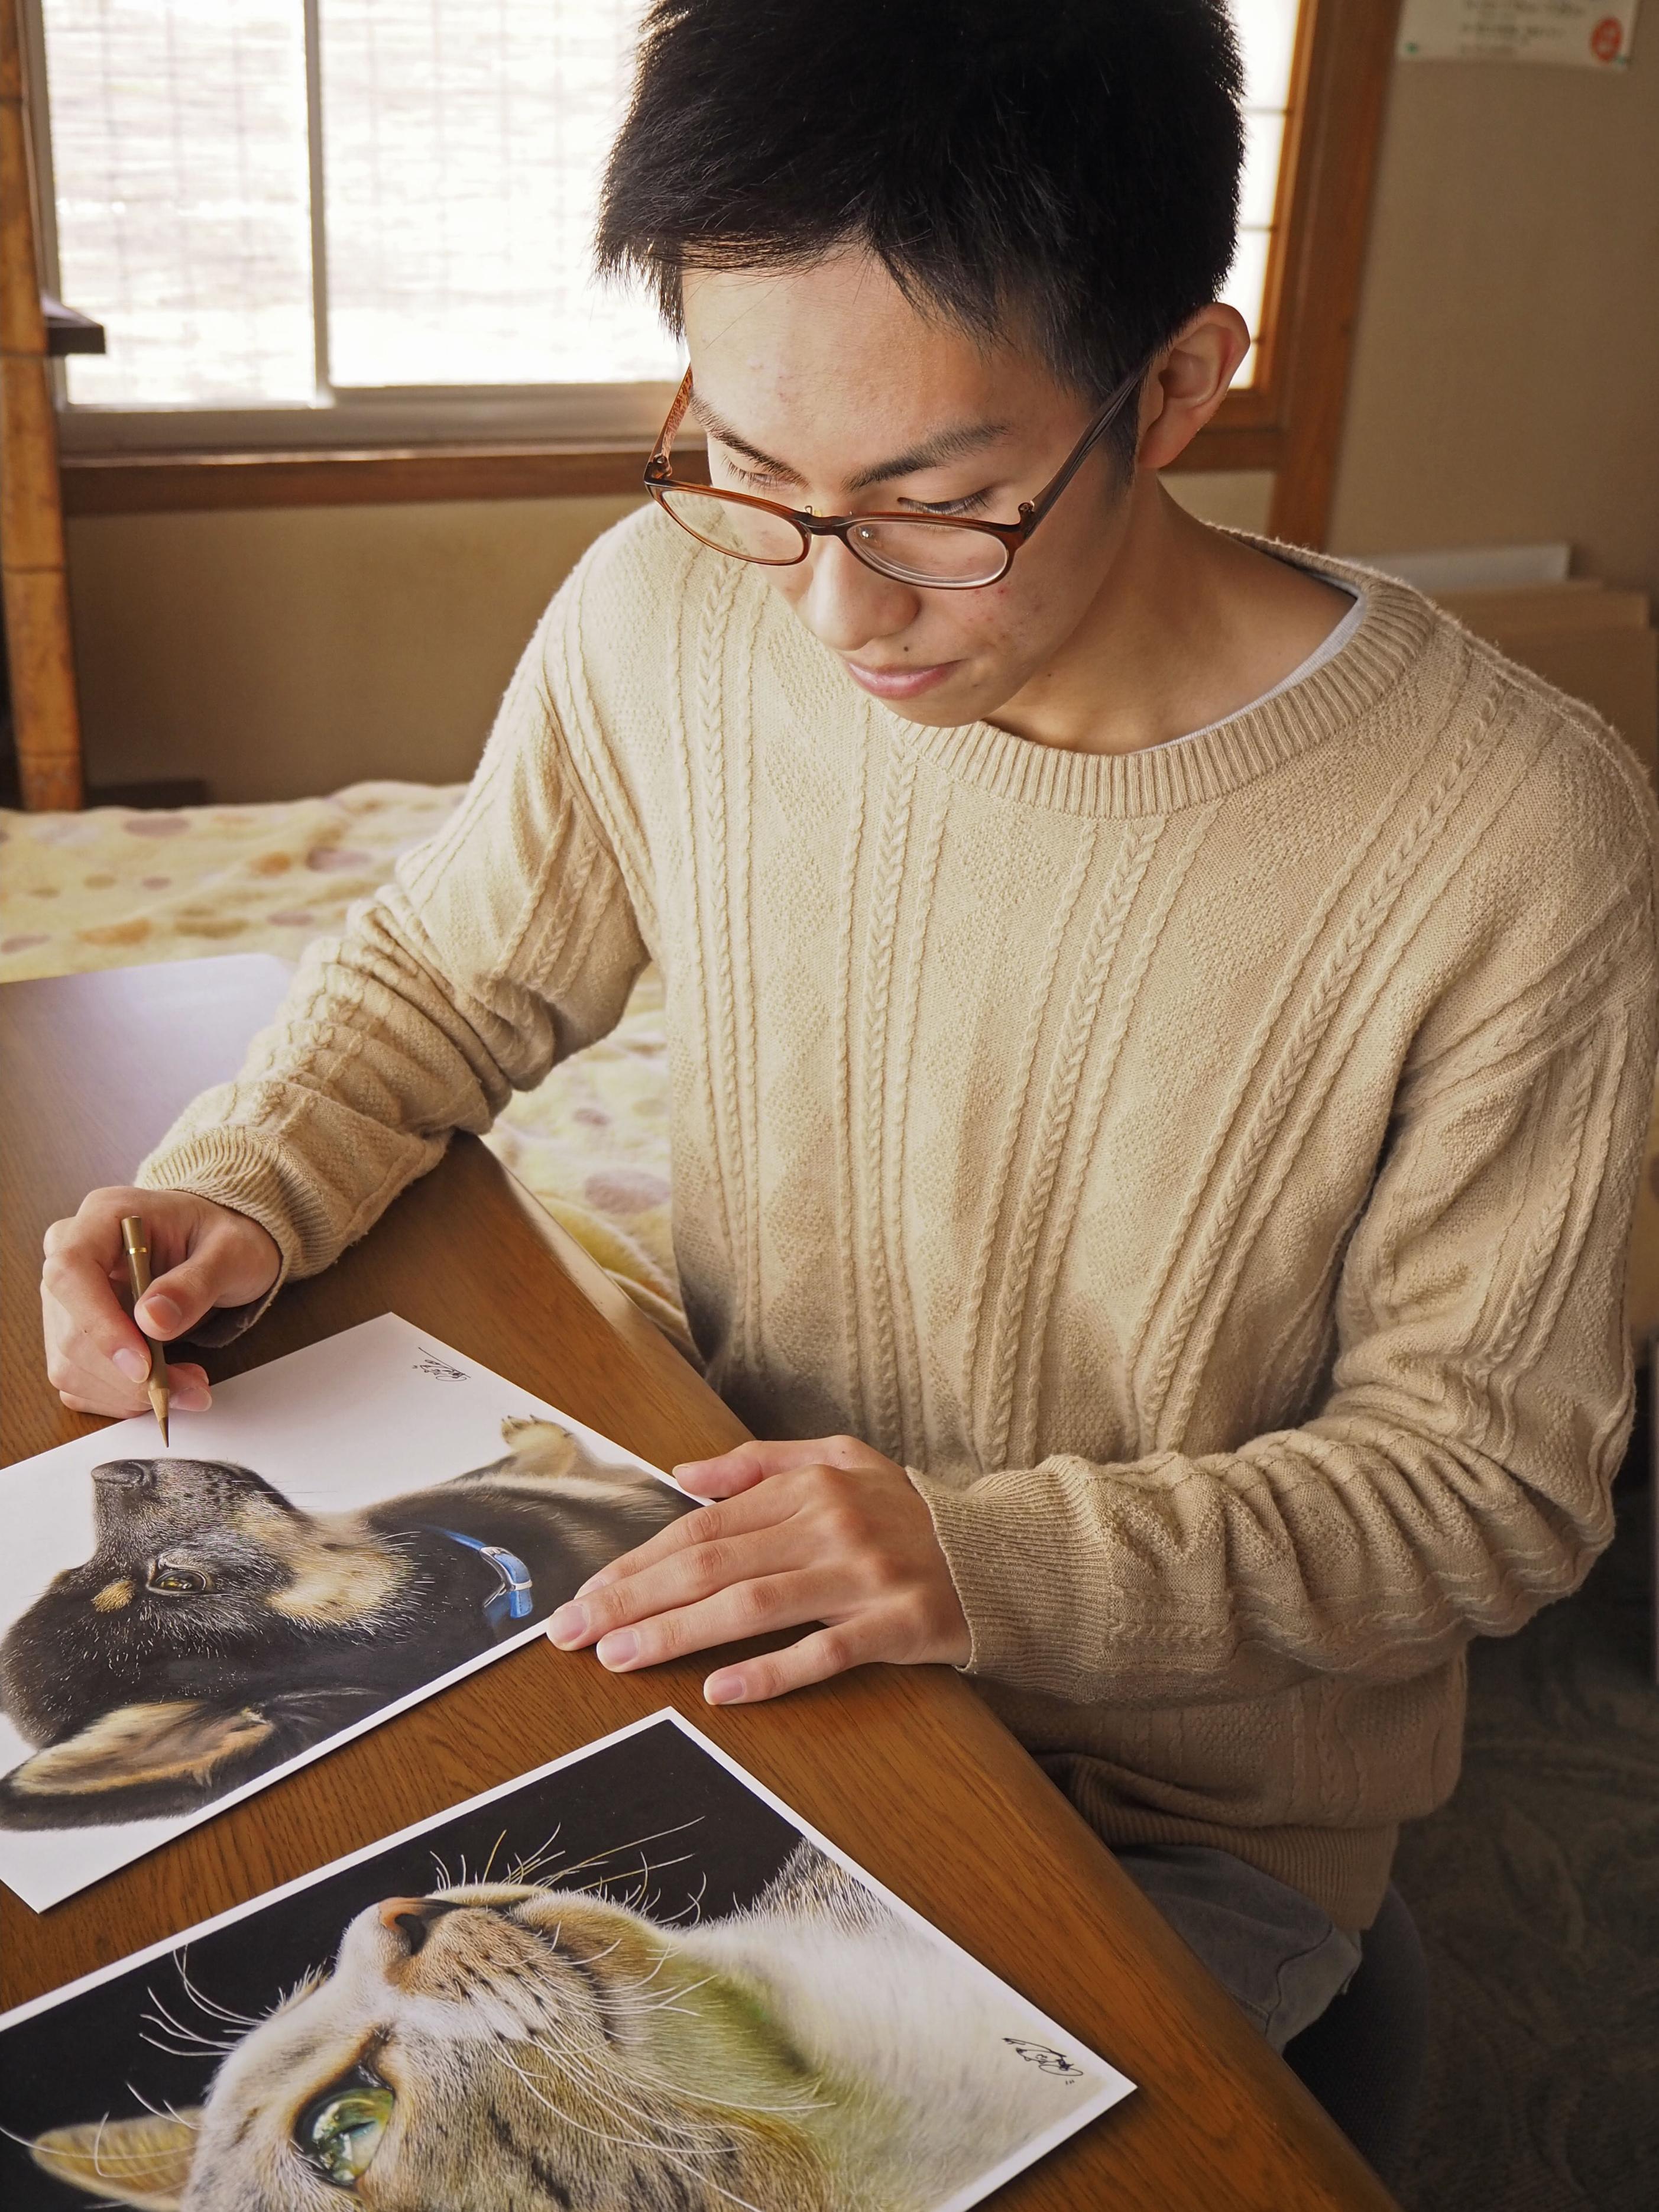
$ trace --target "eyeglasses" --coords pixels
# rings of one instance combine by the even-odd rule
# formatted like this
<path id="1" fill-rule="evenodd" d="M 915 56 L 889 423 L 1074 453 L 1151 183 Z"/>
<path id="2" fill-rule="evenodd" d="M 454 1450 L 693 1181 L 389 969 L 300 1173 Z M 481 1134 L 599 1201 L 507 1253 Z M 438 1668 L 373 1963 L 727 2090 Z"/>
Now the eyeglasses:
<path id="1" fill-rule="evenodd" d="M 999 580 L 1121 410 L 1139 389 L 1147 364 L 1143 364 L 1113 391 L 1054 477 L 1034 500 L 1022 503 L 1012 525 L 971 518 L 896 512 L 822 517 L 744 493 L 680 482 L 672 474 L 671 449 L 692 396 L 692 374 L 687 370 L 644 472 L 644 487 L 675 522 L 702 544 L 738 559 L 769 567 L 789 567 L 806 559 L 813 537 L 836 537 L 868 568 L 901 581 L 925 587 L 957 590 L 980 587 Z"/>

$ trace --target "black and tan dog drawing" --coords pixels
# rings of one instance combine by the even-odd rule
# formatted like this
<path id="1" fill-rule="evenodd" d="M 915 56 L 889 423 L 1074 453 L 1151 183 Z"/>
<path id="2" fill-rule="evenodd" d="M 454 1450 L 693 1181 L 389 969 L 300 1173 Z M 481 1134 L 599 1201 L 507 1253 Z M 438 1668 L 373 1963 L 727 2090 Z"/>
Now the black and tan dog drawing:
<path id="1" fill-rule="evenodd" d="M 38 1829 L 110 1823 L 191 1812 L 545 1618 L 599 1568 L 688 1509 L 688 1502 L 645 1473 L 594 1461 L 573 1436 L 550 1422 L 507 1420 L 501 1459 L 452 1480 L 351 1513 L 307 1515 L 255 1473 L 234 1465 L 173 1458 L 117 1460 L 94 1468 L 96 1549 L 88 1561 L 60 1573 L 0 1641 L 0 1708 L 35 1752 L 0 1781 L 0 1827 Z"/>

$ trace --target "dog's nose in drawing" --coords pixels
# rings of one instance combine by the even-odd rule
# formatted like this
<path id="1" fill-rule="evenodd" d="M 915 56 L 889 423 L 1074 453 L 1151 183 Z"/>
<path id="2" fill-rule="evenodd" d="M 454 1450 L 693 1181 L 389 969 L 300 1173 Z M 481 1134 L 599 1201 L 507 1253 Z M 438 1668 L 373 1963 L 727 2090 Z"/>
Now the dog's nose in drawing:
<path id="1" fill-rule="evenodd" d="M 101 1464 L 92 1470 L 94 1481 L 107 1485 L 137 1488 L 153 1486 L 153 1470 L 150 1463 L 135 1461 L 118 1461 Z"/>
<path id="2" fill-rule="evenodd" d="M 419 1952 L 426 1942 L 431 1924 L 446 1913 L 462 1908 L 454 1903 L 433 1898 L 393 1898 L 383 1901 L 377 1909 L 381 1924 L 389 1931 L 402 1937 L 411 1956 Z"/>

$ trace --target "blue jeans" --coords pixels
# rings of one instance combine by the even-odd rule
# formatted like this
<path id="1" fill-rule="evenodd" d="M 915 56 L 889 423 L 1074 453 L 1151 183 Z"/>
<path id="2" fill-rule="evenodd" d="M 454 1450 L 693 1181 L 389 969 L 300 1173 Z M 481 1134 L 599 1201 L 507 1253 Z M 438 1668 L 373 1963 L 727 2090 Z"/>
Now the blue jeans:
<path id="1" fill-rule="evenodd" d="M 1220 1849 L 1183 1845 L 1146 1845 L 1122 1849 L 1115 1854 L 1121 1864 L 1277 2051 L 1316 2020 L 1346 1984 L 1361 1960 L 1358 1936 L 1339 1928 L 1318 1905 L 1278 1880 Z"/>

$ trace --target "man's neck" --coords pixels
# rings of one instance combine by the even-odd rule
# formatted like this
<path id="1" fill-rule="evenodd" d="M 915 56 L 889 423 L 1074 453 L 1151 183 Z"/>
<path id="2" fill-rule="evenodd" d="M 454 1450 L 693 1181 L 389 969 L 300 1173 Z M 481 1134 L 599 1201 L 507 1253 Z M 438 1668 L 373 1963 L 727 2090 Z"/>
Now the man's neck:
<path id="1" fill-rule="evenodd" d="M 1055 661 L 1032 678 L 991 718 L 1010 733 L 1062 750 L 1121 756 L 1178 738 L 1245 708 L 1295 671 L 1340 621 L 1352 603 L 1344 591 L 1194 520 L 1165 492 L 1155 474 L 1136 477 L 1121 545 L 1101 591 Z"/>

